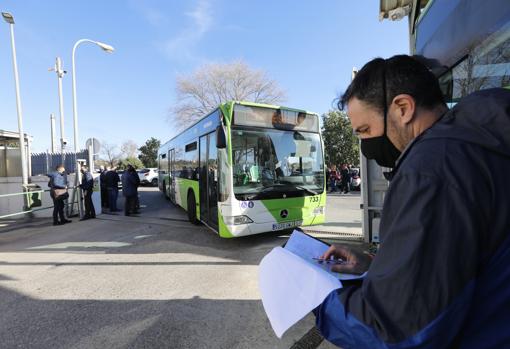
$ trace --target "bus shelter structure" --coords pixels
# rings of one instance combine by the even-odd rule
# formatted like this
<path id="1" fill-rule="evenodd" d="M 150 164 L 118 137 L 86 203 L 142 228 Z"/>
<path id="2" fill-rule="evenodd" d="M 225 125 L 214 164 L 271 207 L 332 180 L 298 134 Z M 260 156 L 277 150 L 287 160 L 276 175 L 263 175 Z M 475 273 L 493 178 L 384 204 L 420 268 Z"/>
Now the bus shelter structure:
<path id="1" fill-rule="evenodd" d="M 19 137 L 19 133 L 5 130 L 0 130 L 0 178 L 11 177 L 22 177 L 22 167 Z M 32 137 L 24 133 L 25 152 L 27 155 L 26 164 L 30 177 L 31 162 L 29 154 L 33 137 Z"/>

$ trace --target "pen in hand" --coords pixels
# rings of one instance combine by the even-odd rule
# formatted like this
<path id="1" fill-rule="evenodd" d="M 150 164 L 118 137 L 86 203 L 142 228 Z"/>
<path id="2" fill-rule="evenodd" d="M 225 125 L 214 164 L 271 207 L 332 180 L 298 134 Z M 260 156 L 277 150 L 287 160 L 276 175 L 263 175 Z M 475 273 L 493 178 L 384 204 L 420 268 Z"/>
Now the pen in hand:
<path id="1" fill-rule="evenodd" d="M 311 259 L 318 261 L 319 263 L 334 264 L 343 265 L 347 264 L 351 264 L 352 263 L 339 259 L 325 259 L 314 257 Z"/>

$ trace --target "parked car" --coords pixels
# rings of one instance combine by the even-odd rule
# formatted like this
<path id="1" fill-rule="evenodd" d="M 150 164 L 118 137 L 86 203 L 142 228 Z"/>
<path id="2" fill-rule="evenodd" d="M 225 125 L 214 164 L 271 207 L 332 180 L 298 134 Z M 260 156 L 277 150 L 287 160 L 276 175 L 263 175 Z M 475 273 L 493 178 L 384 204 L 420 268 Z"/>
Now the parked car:
<path id="1" fill-rule="evenodd" d="M 351 176 L 350 185 L 350 189 L 353 191 L 359 191 L 361 186 L 361 183 L 360 172 L 359 168 L 351 168 L 350 170 Z"/>
<path id="2" fill-rule="evenodd" d="M 125 171 L 123 170 L 117 170 L 117 174 L 119 175 L 119 180 L 118 187 L 119 189 L 122 188 L 122 175 L 123 175 Z"/>
<path id="3" fill-rule="evenodd" d="M 143 185 L 148 185 L 157 186 L 158 184 L 158 169 L 156 168 L 145 168 L 143 169 L 137 170 L 138 175 L 140 179 L 140 183 Z"/>

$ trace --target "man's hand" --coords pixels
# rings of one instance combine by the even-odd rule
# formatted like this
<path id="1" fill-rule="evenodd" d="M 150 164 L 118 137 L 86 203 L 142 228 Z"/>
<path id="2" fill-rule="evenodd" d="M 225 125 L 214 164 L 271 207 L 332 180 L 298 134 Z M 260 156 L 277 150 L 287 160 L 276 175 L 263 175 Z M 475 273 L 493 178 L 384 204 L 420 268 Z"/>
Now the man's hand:
<path id="1" fill-rule="evenodd" d="M 331 270 L 335 272 L 354 274 L 362 274 L 367 271 L 370 265 L 372 260 L 371 256 L 365 253 L 352 249 L 349 247 L 341 245 L 332 245 L 320 258 L 325 260 L 330 259 L 341 259 L 345 263 L 332 265 Z"/>

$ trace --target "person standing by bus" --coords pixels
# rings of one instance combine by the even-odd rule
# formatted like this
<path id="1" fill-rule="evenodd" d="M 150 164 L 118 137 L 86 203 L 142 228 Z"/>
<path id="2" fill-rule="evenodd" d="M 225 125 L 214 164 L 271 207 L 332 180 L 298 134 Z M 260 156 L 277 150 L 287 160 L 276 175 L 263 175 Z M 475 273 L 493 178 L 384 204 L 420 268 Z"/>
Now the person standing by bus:
<path id="1" fill-rule="evenodd" d="M 117 207 L 118 192 L 118 188 L 120 180 L 120 178 L 117 172 L 115 167 L 113 167 L 106 173 L 105 178 L 106 186 L 108 194 L 108 200 L 110 212 L 114 213 L 119 211 Z"/>
<path id="2" fill-rule="evenodd" d="M 350 172 L 348 167 L 346 163 L 342 164 L 342 165 L 340 173 L 341 177 L 341 189 L 340 187 L 342 193 L 346 194 L 349 192 L 350 176 Z"/>
<path id="3" fill-rule="evenodd" d="M 50 196 L 53 201 L 53 225 L 60 225 L 72 222 L 71 220 L 66 219 L 64 213 L 65 201 L 69 196 L 67 189 L 67 174 L 66 176 L 64 165 L 61 164 L 56 167 L 56 172 L 53 172 L 47 175 L 50 179 L 48 185 L 50 188 Z"/>
<path id="4" fill-rule="evenodd" d="M 321 257 L 342 259 L 345 263 L 333 266 L 332 271 L 348 273 L 367 273 L 362 281 L 346 284 L 338 291 L 331 292 L 315 311 L 317 326 L 327 339 L 340 347 L 359 348 L 510 348 L 510 311 L 510 215 L 505 211 L 510 205 L 510 185 L 508 181 L 510 170 L 510 90 L 499 88 L 482 90 L 462 98 L 449 112 L 436 77 L 425 66 L 412 57 L 402 55 L 386 59 L 377 58 L 366 64 L 356 75 L 341 100 L 340 107 L 345 106 L 353 128 L 361 140 L 361 150 L 368 159 L 374 159 L 380 166 L 393 169 L 388 177 L 391 181 L 384 201 L 379 231 L 381 245 L 375 258 L 347 246 L 333 246 Z"/>
<path id="5" fill-rule="evenodd" d="M 109 208 L 108 201 L 108 192 L 106 182 L 106 172 L 111 169 L 108 166 L 105 170 L 105 166 L 101 165 L 100 168 L 100 180 L 101 200 L 101 205 L 102 209 L 104 209 Z"/>
<path id="6" fill-rule="evenodd" d="M 330 193 L 338 191 L 337 185 L 337 181 L 340 179 L 340 175 L 338 171 L 336 165 L 332 164 L 334 165 L 331 165 L 331 169 L 329 172 L 329 176 L 330 186 L 331 188 Z"/>
<path id="7" fill-rule="evenodd" d="M 140 180 L 138 175 L 136 171 L 132 165 L 128 165 L 127 168 L 122 177 L 122 187 L 123 195 L 125 198 L 124 212 L 126 216 L 136 212 L 136 205 L 138 194 L 138 188 L 140 184 Z"/>
<path id="8" fill-rule="evenodd" d="M 92 201 L 92 197 L 94 184 L 94 179 L 87 166 L 83 165 L 81 168 L 82 178 L 82 182 L 79 187 L 83 190 L 84 203 L 85 207 L 85 212 L 83 218 L 80 220 L 85 220 L 89 219 L 96 218 L 95 209 Z"/>

